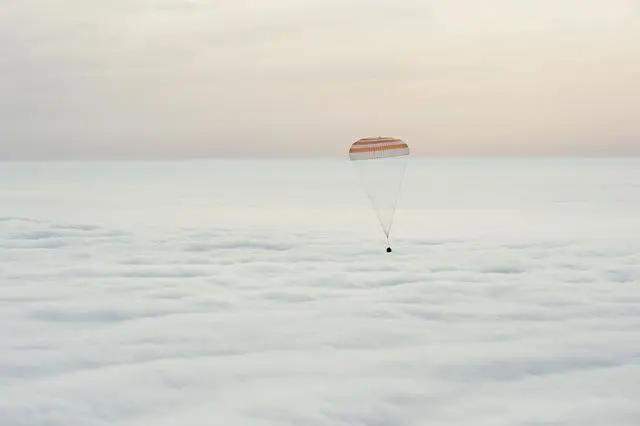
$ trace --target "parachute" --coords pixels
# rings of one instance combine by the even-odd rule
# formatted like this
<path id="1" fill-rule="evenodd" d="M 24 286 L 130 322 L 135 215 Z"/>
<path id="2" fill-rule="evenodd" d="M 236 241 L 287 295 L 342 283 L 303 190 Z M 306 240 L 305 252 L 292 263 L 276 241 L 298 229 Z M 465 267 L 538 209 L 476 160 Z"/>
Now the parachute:
<path id="1" fill-rule="evenodd" d="M 410 151 L 409 146 L 400 139 L 389 137 L 362 138 L 353 143 L 349 151 L 350 160 L 360 175 L 361 181 L 379 221 L 387 242 L 387 252 L 391 252 L 390 236 L 398 198 L 402 184 Z"/>

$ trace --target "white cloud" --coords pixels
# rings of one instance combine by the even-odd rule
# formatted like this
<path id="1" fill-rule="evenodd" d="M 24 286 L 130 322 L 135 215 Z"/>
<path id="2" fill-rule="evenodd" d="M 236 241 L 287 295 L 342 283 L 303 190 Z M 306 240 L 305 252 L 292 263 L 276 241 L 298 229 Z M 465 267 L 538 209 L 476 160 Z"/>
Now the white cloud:
<path id="1" fill-rule="evenodd" d="M 100 227 L 5 218 L 0 223 L 0 243 L 4 246 L 0 274 L 0 320 L 3 325 L 0 362 L 3 422 L 12 425 L 264 424 L 373 425 L 468 424 L 539 424 L 558 423 L 596 425 L 607 419 L 622 425 L 636 424 L 640 413 L 633 399 L 638 391 L 637 329 L 640 324 L 637 257 L 640 247 L 633 242 L 508 240 L 404 240 L 391 258 L 378 249 L 363 249 L 359 238 L 337 233 L 323 237 L 237 230 L 174 231 L 161 237 L 133 232 L 127 245 L 119 243 L 120 233 Z M 51 239 L 62 244 L 30 245 Z"/>
<path id="2" fill-rule="evenodd" d="M 322 161 L 10 164 L 0 170 L 0 411 L 3 425 L 302 425 L 529 425 L 533 424 L 630 425 L 638 424 L 640 293 L 639 201 L 635 177 L 640 169 L 633 160 L 413 161 L 396 223 L 395 252 L 387 256 L 375 220 L 346 163 Z"/>

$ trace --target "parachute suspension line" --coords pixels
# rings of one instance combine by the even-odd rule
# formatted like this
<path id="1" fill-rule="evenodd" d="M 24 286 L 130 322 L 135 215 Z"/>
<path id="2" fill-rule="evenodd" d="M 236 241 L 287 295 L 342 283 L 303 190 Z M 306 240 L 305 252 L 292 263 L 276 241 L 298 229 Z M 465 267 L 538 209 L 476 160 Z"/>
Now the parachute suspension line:
<path id="1" fill-rule="evenodd" d="M 376 200 L 367 190 L 367 195 L 371 203 L 371 204 L 374 208 L 376 216 L 380 225 L 380 227 L 388 242 L 389 238 L 389 232 L 385 226 L 384 219 L 381 215 L 379 211 L 375 208 L 376 204 Z M 361 181 L 362 181 L 365 186 L 365 182 L 364 177 L 361 172 Z"/>
<path id="2" fill-rule="evenodd" d="M 392 209 L 393 213 L 390 218 L 389 224 L 388 225 L 388 229 L 386 233 L 387 242 L 390 247 L 390 239 L 391 229 L 393 225 L 395 218 L 395 212 L 397 207 L 399 195 L 401 191 L 406 172 L 407 161 L 403 161 L 401 173 L 397 188 L 397 195 L 393 201 L 393 205 Z"/>

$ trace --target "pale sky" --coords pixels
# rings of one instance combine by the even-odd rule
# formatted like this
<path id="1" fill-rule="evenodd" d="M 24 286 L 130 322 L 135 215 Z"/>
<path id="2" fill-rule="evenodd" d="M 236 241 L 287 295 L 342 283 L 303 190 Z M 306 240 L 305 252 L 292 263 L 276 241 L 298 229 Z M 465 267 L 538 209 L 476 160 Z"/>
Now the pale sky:
<path id="1" fill-rule="evenodd" d="M 154 159 L 229 156 L 343 156 L 351 142 L 360 137 L 383 135 L 403 137 L 418 155 L 640 155 L 640 0 L 351 0 L 4 0 L 0 9 L 0 159 Z"/>

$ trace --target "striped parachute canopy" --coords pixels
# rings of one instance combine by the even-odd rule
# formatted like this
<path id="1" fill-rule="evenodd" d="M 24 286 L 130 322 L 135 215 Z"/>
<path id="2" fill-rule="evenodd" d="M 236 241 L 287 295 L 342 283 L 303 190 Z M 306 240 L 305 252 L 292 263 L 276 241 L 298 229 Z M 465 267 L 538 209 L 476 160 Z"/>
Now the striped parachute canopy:
<path id="1" fill-rule="evenodd" d="M 352 144 L 349 153 L 350 160 L 359 173 L 362 184 L 370 200 L 386 238 L 387 243 L 390 247 L 390 236 L 398 198 L 404 177 L 407 162 L 410 152 L 408 145 L 400 139 L 389 137 L 374 137 L 361 139 Z"/>
<path id="2" fill-rule="evenodd" d="M 389 137 L 376 137 L 372 138 L 364 138 L 357 141 L 351 146 L 349 153 L 351 161 L 387 158 L 405 156 L 409 156 L 409 148 L 407 144 L 400 139 Z"/>

